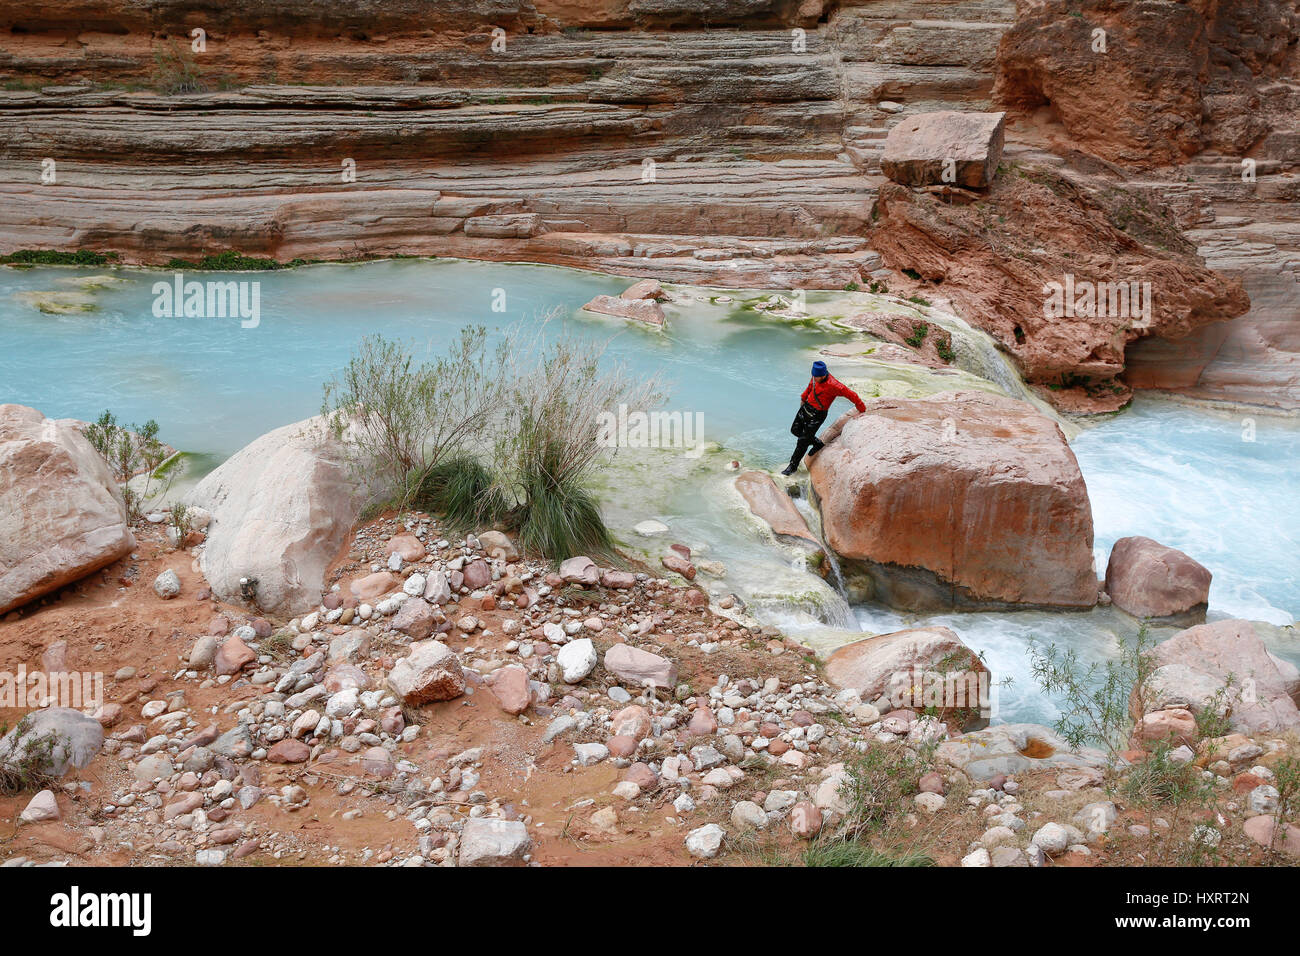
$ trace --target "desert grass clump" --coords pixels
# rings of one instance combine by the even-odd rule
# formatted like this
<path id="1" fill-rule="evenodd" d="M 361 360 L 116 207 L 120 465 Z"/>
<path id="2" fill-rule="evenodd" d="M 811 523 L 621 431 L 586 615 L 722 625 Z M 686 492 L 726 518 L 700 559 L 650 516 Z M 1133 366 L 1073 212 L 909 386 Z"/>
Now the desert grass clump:
<path id="1" fill-rule="evenodd" d="M 411 496 L 412 504 L 421 509 L 442 514 L 449 525 L 459 530 L 467 530 L 493 524 L 506 518 L 511 506 L 496 484 L 492 470 L 472 454 L 459 451 L 417 475 Z"/>
<path id="2" fill-rule="evenodd" d="M 579 554 L 612 556 L 615 548 L 590 485 L 597 471 L 614 451 L 602 437 L 606 416 L 621 405 L 646 410 L 663 400 L 656 379 L 637 378 L 624 365 L 604 362 L 605 348 L 563 334 L 544 341 L 552 317 L 545 317 L 530 334 L 517 327 L 506 332 L 497 346 L 488 351 L 485 328 L 466 328 L 444 354 L 422 361 L 411 348 L 376 335 L 365 339 L 346 367 L 326 385 L 321 413 L 335 437 L 346 445 L 358 477 L 378 490 L 385 507 L 401 511 L 415 507 L 443 514 L 452 526 L 465 529 L 498 523 L 517 531 L 521 548 L 557 561 Z"/>
<path id="3" fill-rule="evenodd" d="M 614 547 L 589 485 L 597 470 L 616 450 L 603 440 L 606 414 L 621 407 L 649 409 L 664 399 L 658 379 L 637 377 L 623 364 L 603 361 L 606 348 L 566 335 L 545 346 L 540 339 L 547 322 L 531 339 L 517 333 L 510 355 L 532 357 L 527 362 L 513 361 L 505 392 L 505 417 L 498 434 L 496 458 L 500 464 L 499 482 L 503 494 L 517 501 L 516 523 L 523 548 L 559 560 L 579 554 L 611 555 Z"/>

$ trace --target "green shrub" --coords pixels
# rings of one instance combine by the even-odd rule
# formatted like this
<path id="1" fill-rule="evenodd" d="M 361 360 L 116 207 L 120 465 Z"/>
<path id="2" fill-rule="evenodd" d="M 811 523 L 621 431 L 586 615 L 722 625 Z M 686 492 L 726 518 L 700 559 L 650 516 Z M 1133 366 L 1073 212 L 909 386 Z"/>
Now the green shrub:
<path id="1" fill-rule="evenodd" d="M 106 410 L 95 423 L 88 424 L 83 433 L 91 444 L 112 469 L 115 480 L 121 486 L 130 520 L 138 519 L 143 501 L 149 497 L 155 473 L 167 455 L 166 446 L 158 439 L 159 425 L 151 419 L 142 426 L 126 426 L 118 424 L 114 414 Z M 141 472 L 147 476 L 143 494 L 138 494 L 129 485 L 130 479 Z"/>
<path id="2" fill-rule="evenodd" d="M 33 265 L 103 266 L 118 258 L 116 253 L 103 254 L 87 250 L 72 252 L 45 250 L 22 249 L 0 257 L 0 264 Z"/>
<path id="3" fill-rule="evenodd" d="M 1133 641 L 1120 640 L 1120 656 L 1099 666 L 1095 664 L 1085 667 L 1079 661 L 1073 648 L 1061 653 L 1055 646 L 1042 647 L 1035 641 L 1030 643 L 1031 673 L 1044 693 L 1056 695 L 1061 702 L 1062 714 L 1054 729 L 1074 748 L 1089 744 L 1103 746 L 1113 757 L 1125 750 L 1128 734 L 1134 722 L 1130 712 L 1130 702 L 1137 701 L 1139 714 L 1144 711 L 1150 677 L 1155 667 L 1151 652 L 1147 624 L 1143 621 Z"/>
<path id="4" fill-rule="evenodd" d="M 376 473 L 385 493 L 396 495 L 398 508 L 406 508 L 429 478 L 431 494 L 439 487 L 434 471 L 446 457 L 482 443 L 490 428 L 490 414 L 497 405 L 501 371 L 505 361 L 504 346 L 490 363 L 483 344 L 486 331 L 481 327 L 466 327 L 444 355 L 418 364 L 411 348 L 376 335 L 364 339 L 344 370 L 325 385 L 321 412 L 335 436 L 350 446 L 356 471 L 368 478 Z"/>

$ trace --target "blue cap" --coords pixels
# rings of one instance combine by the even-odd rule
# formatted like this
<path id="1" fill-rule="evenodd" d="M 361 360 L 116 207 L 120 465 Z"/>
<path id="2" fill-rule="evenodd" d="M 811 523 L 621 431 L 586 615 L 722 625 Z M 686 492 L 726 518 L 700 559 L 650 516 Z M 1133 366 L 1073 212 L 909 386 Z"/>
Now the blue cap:
<path id="1" fill-rule="evenodd" d="M 815 377 L 825 376 L 829 374 L 828 369 L 824 361 L 818 360 L 812 364 L 812 376 Z"/>

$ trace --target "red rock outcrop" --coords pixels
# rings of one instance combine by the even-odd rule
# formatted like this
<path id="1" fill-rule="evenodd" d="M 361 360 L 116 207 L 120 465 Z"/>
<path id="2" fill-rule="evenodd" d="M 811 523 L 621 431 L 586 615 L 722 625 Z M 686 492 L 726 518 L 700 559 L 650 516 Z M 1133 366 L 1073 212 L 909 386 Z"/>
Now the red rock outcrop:
<path id="1" fill-rule="evenodd" d="M 1181 336 L 1201 326 L 1245 313 L 1250 303 L 1240 284 L 1210 271 L 1164 210 L 1118 183 L 1093 177 L 1069 176 L 1043 167 L 1007 164 L 983 200 L 964 206 L 892 183 L 880 187 L 873 243 L 889 266 L 942 286 L 968 319 L 989 333 L 1016 359 L 1027 381 L 1043 388 L 1045 398 L 1079 411 L 1114 410 L 1128 400 L 1130 390 L 1119 378 L 1125 367 L 1125 349 L 1133 340 L 1150 335 Z"/>
<path id="2" fill-rule="evenodd" d="M 1270 132 L 1270 124 L 1257 110 L 1256 81 L 1280 75 L 1297 31 L 1296 6 L 1285 0 L 1263 0 L 1252 4 L 1099 0 L 1050 0 L 1023 6 L 1015 25 L 1003 35 L 998 52 L 994 100 L 1024 113 L 1048 106 L 1078 147 L 1103 158 L 1138 168 L 1181 162 L 1206 147 L 1241 154 Z"/>
<path id="3" fill-rule="evenodd" d="M 993 180 L 1004 146 L 1004 114 L 958 111 L 937 111 L 909 116 L 890 130 L 880 160 L 882 172 L 896 182 L 913 186 L 948 184 L 969 188 L 986 188 Z"/>
<path id="4" fill-rule="evenodd" d="M 843 418 L 826 433 L 827 445 L 809 466 L 828 544 L 841 557 L 851 585 L 892 606 L 911 609 L 1020 605 L 1086 608 L 1095 605 L 1099 591 L 1092 558 L 1093 523 L 1087 491 L 1076 460 L 1058 426 L 1025 403 L 981 392 L 952 392 L 916 400 L 880 399 L 868 402 L 866 414 Z"/>

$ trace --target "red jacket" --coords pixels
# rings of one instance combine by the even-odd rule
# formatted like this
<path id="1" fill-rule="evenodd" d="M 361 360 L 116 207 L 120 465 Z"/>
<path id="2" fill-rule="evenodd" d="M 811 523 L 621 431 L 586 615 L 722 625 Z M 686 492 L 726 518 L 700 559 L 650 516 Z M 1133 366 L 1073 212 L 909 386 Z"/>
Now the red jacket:
<path id="1" fill-rule="evenodd" d="M 846 398 L 854 404 L 859 412 L 863 412 L 867 409 L 864 403 L 857 393 L 840 382 L 834 376 L 828 375 L 825 382 L 819 383 L 815 380 L 811 380 L 801 397 L 802 401 L 820 411 L 828 410 L 832 402 L 838 397 Z"/>

